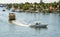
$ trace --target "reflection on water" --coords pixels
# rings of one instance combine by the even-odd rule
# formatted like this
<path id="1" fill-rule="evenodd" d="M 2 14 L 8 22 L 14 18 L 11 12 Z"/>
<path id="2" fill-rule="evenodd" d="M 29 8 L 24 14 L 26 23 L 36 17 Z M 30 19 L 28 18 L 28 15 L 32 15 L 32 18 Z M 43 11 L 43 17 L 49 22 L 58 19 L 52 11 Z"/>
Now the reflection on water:
<path id="1" fill-rule="evenodd" d="M 37 28 L 33 29 L 35 28 L 24 27 L 13 24 L 8 21 L 8 17 L 9 11 L 7 10 L 6 12 L 2 12 L 1 10 L 0 15 L 0 37 L 60 37 L 60 14 L 59 13 L 53 14 L 55 13 L 49 13 L 45 14 L 41 13 L 23 13 L 25 12 L 21 13 L 15 13 L 16 15 L 16 21 L 20 21 L 19 22 L 27 25 L 32 24 L 33 25 L 35 21 L 40 21 L 42 23 L 47 23 L 48 25 L 49 26 L 45 29 L 39 29 Z M 0 9 L 2 9 L 1 7 Z"/>

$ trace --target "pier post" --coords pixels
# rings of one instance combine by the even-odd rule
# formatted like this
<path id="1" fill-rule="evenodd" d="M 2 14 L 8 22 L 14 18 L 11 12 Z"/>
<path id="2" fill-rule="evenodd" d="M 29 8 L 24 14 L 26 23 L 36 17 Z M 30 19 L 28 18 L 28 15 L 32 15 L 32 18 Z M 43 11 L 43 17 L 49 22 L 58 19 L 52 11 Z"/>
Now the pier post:
<path id="1" fill-rule="evenodd" d="M 15 15 L 15 13 L 9 13 L 9 21 L 11 21 L 16 20 Z"/>

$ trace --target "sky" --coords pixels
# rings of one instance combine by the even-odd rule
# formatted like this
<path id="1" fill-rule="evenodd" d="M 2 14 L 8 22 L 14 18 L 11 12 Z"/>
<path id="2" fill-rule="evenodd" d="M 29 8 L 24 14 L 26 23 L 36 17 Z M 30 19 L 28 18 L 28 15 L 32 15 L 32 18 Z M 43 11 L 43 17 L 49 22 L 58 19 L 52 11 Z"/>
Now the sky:
<path id="1" fill-rule="evenodd" d="M 36 2 L 39 3 L 41 1 L 39 0 L 0 0 L 0 3 L 23 3 L 27 2 L 32 3 Z M 55 2 L 56 1 L 56 2 L 60 0 L 42 0 L 44 1 L 42 2 L 48 3 Z"/>

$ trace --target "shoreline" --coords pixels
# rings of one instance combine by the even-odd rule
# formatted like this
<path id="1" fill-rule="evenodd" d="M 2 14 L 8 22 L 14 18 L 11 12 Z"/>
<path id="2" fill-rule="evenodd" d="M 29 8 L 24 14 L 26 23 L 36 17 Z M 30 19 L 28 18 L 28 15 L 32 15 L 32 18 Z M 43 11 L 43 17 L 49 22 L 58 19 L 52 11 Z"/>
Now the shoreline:
<path id="1" fill-rule="evenodd" d="M 11 11 L 14 12 L 20 12 L 18 13 L 23 12 L 34 13 L 60 13 L 60 11 L 36 11 L 38 12 L 34 11 Z"/>

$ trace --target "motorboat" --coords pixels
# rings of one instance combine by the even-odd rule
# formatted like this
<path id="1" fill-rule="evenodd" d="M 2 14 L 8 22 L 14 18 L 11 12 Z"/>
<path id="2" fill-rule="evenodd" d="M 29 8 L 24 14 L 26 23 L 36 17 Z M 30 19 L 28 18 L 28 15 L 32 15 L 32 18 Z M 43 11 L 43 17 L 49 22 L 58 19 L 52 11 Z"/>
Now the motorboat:
<path id="1" fill-rule="evenodd" d="M 9 21 L 11 21 L 16 20 L 15 15 L 15 13 L 9 13 Z"/>
<path id="2" fill-rule="evenodd" d="M 35 28 L 47 28 L 47 24 L 42 24 L 37 22 L 33 25 L 30 25 L 30 27 Z"/>
<path id="3" fill-rule="evenodd" d="M 3 11 L 5 11 L 4 9 Z"/>

